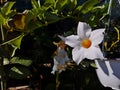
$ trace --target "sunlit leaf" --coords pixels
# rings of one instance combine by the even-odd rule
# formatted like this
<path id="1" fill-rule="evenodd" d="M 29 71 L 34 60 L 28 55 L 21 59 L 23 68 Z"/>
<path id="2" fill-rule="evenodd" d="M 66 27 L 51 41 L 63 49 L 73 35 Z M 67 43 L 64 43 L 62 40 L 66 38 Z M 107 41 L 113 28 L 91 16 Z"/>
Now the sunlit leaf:
<path id="1" fill-rule="evenodd" d="M 15 3 L 16 2 L 9 2 L 5 3 L 5 4 L 1 9 L 2 14 L 7 15 L 13 11 L 14 10 L 11 10 L 13 6 Z"/>
<path id="2" fill-rule="evenodd" d="M 90 65 L 91 66 L 94 68 L 97 68 L 96 64 L 93 62 L 91 62 Z"/>
<path id="3" fill-rule="evenodd" d="M 26 66 L 28 66 L 32 64 L 32 61 L 28 59 L 25 59 L 17 57 L 13 57 L 11 60 L 11 63 L 16 64 L 20 64 Z"/>
<path id="4" fill-rule="evenodd" d="M 68 0 L 57 0 L 56 5 L 56 9 L 58 9 L 60 11 L 68 2 Z"/>
<path id="5" fill-rule="evenodd" d="M 98 4 L 98 0 L 89 0 L 87 1 L 80 6 L 77 7 L 77 10 L 81 12 L 79 13 L 85 14 L 89 12 L 91 10 L 92 10 L 93 7 L 97 4 Z"/>
<path id="6" fill-rule="evenodd" d="M 14 67 L 12 67 L 11 70 L 19 74 L 23 74 L 18 68 Z"/>
<path id="7" fill-rule="evenodd" d="M 45 2 L 43 6 L 41 7 L 44 8 L 46 10 L 51 7 L 54 7 L 55 5 L 55 0 L 45 0 Z"/>
<path id="8" fill-rule="evenodd" d="M 6 65 L 10 63 L 8 59 L 9 58 L 4 58 L 3 63 L 3 65 Z"/>
<path id="9" fill-rule="evenodd" d="M 25 36 L 23 34 L 17 37 L 9 43 L 14 47 L 16 47 L 20 49 L 21 42 L 23 37 Z"/>

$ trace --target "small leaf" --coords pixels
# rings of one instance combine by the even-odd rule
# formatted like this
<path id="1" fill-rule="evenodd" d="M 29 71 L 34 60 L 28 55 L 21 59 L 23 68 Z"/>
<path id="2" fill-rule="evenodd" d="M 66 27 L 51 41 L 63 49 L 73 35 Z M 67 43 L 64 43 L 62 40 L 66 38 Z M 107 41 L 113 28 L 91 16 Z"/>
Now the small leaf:
<path id="1" fill-rule="evenodd" d="M 79 10 L 80 13 L 85 14 L 89 12 L 91 10 L 92 10 L 93 7 L 97 4 L 98 4 L 98 0 L 89 0 L 87 1 L 80 6 L 77 7 L 77 11 L 78 9 L 77 13 Z"/>
<path id="2" fill-rule="evenodd" d="M 9 62 L 8 58 L 4 58 L 3 65 L 7 65 L 11 62 Z"/>
<path id="3" fill-rule="evenodd" d="M 14 64 L 20 64 L 26 66 L 28 66 L 32 64 L 32 60 L 19 58 L 20 57 L 13 57 L 10 62 Z"/>
<path id="4" fill-rule="evenodd" d="M 44 7 L 45 11 L 46 10 L 51 7 L 54 7 L 55 3 L 55 0 L 45 0 L 45 2 L 43 6 L 41 7 Z M 45 10 L 45 8 L 46 8 L 46 9 Z"/>
<path id="5" fill-rule="evenodd" d="M 90 66 L 94 67 L 92 68 L 97 68 L 96 64 L 94 62 L 90 62 Z"/>
<path id="6" fill-rule="evenodd" d="M 11 70 L 19 74 L 23 74 L 18 68 L 14 67 L 12 67 Z"/>
<path id="7" fill-rule="evenodd" d="M 29 69 L 21 65 L 14 66 L 13 64 L 13 67 L 8 71 L 7 72 L 9 73 L 7 73 L 10 78 L 19 79 L 24 79 L 31 75 L 31 73 Z"/>
<path id="8" fill-rule="evenodd" d="M 63 8 L 68 2 L 68 0 L 57 0 L 56 5 L 56 9 L 58 9 L 58 11 L 61 11 L 62 8 L 63 10 Z"/>
<path id="9" fill-rule="evenodd" d="M 7 15 L 13 11 L 14 10 L 11 10 L 13 6 L 15 3 L 16 2 L 9 2 L 5 3 L 5 4 L 1 9 L 2 14 Z"/>
<path id="10" fill-rule="evenodd" d="M 23 37 L 25 36 L 23 34 L 17 37 L 9 43 L 14 47 L 16 47 L 20 49 L 21 42 Z"/>

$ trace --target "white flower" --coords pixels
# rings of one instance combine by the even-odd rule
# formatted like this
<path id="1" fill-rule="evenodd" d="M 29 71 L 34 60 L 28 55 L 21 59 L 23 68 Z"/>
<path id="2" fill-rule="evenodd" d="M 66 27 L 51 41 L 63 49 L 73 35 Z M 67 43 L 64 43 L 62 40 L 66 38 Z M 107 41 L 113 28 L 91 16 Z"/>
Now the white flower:
<path id="1" fill-rule="evenodd" d="M 110 87 L 115 90 L 120 90 L 120 72 L 119 67 L 120 69 L 120 65 L 119 61 L 112 60 L 110 61 L 102 61 L 98 60 L 100 61 L 96 60 L 95 61 L 97 68 L 96 70 L 97 74 L 98 77 L 102 85 L 106 87 Z"/>
<path id="2" fill-rule="evenodd" d="M 59 36 L 59 37 L 66 42 L 64 43 L 72 47 L 73 47 L 72 53 L 73 59 L 78 65 L 82 60 L 86 58 L 89 59 L 94 59 L 98 58 L 102 59 L 104 58 L 102 53 L 98 45 L 102 42 L 104 36 L 103 33 L 106 30 L 104 29 L 99 29 L 91 31 L 91 27 L 87 24 L 82 22 L 79 22 L 77 30 L 77 35 L 71 35 L 67 37 Z"/>
<path id="3" fill-rule="evenodd" d="M 54 74 L 55 74 L 56 70 L 57 71 L 60 73 L 63 71 L 65 71 L 65 63 L 70 60 L 68 57 L 67 52 L 63 49 L 65 48 L 58 47 L 57 54 L 58 55 L 54 56 L 54 64 L 53 69 L 51 73 Z"/>

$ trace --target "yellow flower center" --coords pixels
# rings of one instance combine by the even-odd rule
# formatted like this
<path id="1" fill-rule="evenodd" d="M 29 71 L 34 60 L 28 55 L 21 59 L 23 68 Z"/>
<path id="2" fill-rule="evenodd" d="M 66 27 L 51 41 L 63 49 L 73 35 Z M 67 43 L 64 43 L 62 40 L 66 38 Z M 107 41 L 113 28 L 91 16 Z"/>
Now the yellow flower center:
<path id="1" fill-rule="evenodd" d="M 90 47 L 92 43 L 90 39 L 89 41 L 88 37 L 87 39 L 82 40 L 81 45 L 85 48 L 89 48 Z"/>

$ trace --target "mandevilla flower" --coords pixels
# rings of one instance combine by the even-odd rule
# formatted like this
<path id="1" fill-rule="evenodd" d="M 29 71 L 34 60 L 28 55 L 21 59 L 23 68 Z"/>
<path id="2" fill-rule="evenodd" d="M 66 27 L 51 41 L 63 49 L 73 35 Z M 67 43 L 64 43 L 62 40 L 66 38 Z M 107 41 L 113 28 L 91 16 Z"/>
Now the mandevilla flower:
<path id="1" fill-rule="evenodd" d="M 95 59 L 97 58 L 102 59 L 104 58 L 102 53 L 99 47 L 99 45 L 102 41 L 104 36 L 103 33 L 106 30 L 104 29 L 97 29 L 92 31 L 90 26 L 87 24 L 83 22 L 79 22 L 77 30 L 77 35 L 71 35 L 67 37 L 59 36 L 59 37 L 66 42 L 64 43 L 72 47 L 73 47 L 72 53 L 73 59 L 78 65 L 82 60 L 86 58 L 89 59 Z"/>
<path id="2" fill-rule="evenodd" d="M 56 54 L 53 59 L 54 59 L 54 64 L 53 69 L 51 73 L 54 74 L 55 74 L 56 71 L 58 71 L 58 73 L 62 73 L 60 72 L 65 71 L 66 67 L 66 62 L 70 60 L 68 57 L 67 53 L 64 48 L 65 48 L 66 45 L 65 44 L 62 40 L 61 42 L 57 43 L 53 43 L 56 45 L 57 45 L 58 48 L 57 49 L 55 53 Z"/>

